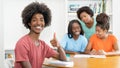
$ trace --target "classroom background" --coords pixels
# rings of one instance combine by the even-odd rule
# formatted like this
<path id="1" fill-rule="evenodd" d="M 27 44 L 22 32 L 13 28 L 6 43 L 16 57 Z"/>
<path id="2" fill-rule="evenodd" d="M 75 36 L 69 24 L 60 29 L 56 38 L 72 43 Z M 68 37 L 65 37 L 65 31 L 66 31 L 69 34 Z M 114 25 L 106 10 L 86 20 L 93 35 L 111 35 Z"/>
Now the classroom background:
<path id="1" fill-rule="evenodd" d="M 76 18 L 76 16 L 75 11 L 76 11 L 78 7 L 85 5 L 92 6 L 90 7 L 94 9 L 95 15 L 96 15 L 104 10 L 111 18 L 110 24 L 111 23 L 110 33 L 114 34 L 117 38 L 119 42 L 119 49 L 120 47 L 120 34 L 119 30 L 120 28 L 119 24 L 120 8 L 119 9 L 120 4 L 120 0 L 105 0 L 106 4 L 105 9 L 101 8 L 98 8 L 104 3 L 100 2 L 103 0 L 0 0 L 0 68 L 4 68 L 4 63 L 7 51 L 8 52 L 10 52 L 14 50 L 15 46 L 16 43 L 19 38 L 27 33 L 28 33 L 28 29 L 26 29 L 22 23 L 21 17 L 21 13 L 24 7 L 28 4 L 34 1 L 42 2 L 46 4 L 51 9 L 52 15 L 52 19 L 51 26 L 48 27 L 44 29 L 44 30 L 41 34 L 41 39 L 46 41 L 46 43 L 50 44 L 50 42 L 49 42 L 52 38 L 55 31 L 58 40 L 60 40 L 67 31 L 68 21 L 72 19 Z M 45 35 L 47 36 L 42 36 Z"/>

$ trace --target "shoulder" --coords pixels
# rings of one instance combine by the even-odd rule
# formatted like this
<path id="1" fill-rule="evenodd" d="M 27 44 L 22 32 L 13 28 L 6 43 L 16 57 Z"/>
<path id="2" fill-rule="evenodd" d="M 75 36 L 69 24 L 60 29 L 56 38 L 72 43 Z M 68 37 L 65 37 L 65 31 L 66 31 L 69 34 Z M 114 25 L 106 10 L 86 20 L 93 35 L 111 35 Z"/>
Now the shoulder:
<path id="1" fill-rule="evenodd" d="M 118 41 L 116 37 L 112 34 L 109 34 L 107 39 L 114 43 Z"/>
<path id="2" fill-rule="evenodd" d="M 31 41 L 30 43 L 28 35 L 26 35 L 22 37 L 17 41 L 15 48 L 15 50 L 28 49 L 29 49 L 29 44 L 31 44 Z"/>
<path id="3" fill-rule="evenodd" d="M 112 34 L 108 34 L 109 37 L 116 37 Z"/>
<path id="4" fill-rule="evenodd" d="M 81 35 L 80 35 L 79 39 L 80 38 L 79 40 L 81 41 L 81 40 L 85 42 L 88 42 L 87 38 L 85 36 Z"/>
<path id="5" fill-rule="evenodd" d="M 87 38 L 85 36 L 81 35 L 80 36 L 81 39 L 85 39 L 86 41 Z"/>
<path id="6" fill-rule="evenodd" d="M 97 36 L 98 35 L 94 34 L 89 38 L 96 38 Z"/>
<path id="7" fill-rule="evenodd" d="M 28 41 L 28 35 L 25 35 L 19 39 L 16 44 L 21 44 L 29 42 Z"/>
<path id="8" fill-rule="evenodd" d="M 65 35 L 64 33 L 64 37 L 68 37 L 68 36 L 67 32 Z"/>
<path id="9" fill-rule="evenodd" d="M 108 34 L 108 38 L 111 39 L 116 39 L 116 37 L 112 34 Z"/>
<path id="10" fill-rule="evenodd" d="M 65 39 L 69 39 L 67 32 L 66 34 L 64 34 L 63 38 Z"/>
<path id="11" fill-rule="evenodd" d="M 95 34 L 93 34 L 90 38 L 89 40 L 91 41 L 92 39 L 92 41 L 97 39 L 97 35 Z"/>

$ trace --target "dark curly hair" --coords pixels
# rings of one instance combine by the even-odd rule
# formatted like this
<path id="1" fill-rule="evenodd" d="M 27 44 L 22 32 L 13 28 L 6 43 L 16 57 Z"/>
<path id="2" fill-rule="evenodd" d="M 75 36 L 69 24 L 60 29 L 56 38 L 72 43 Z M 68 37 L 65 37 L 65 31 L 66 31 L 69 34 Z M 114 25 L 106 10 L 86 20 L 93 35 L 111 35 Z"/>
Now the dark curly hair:
<path id="1" fill-rule="evenodd" d="M 80 8 L 77 10 L 77 16 L 81 21 L 80 15 L 82 12 L 86 12 L 88 14 L 92 17 L 93 17 L 93 13 L 94 14 L 92 10 L 92 8 L 91 10 L 88 6 L 84 6 Z"/>
<path id="2" fill-rule="evenodd" d="M 25 27 L 30 29 L 30 26 L 27 24 L 30 23 L 33 15 L 37 13 L 39 13 L 43 15 L 44 17 L 45 23 L 45 27 L 50 25 L 51 23 L 51 12 L 49 8 L 43 3 L 35 2 L 30 3 L 28 6 L 26 6 L 22 12 L 22 20 Z"/>
<path id="3" fill-rule="evenodd" d="M 110 26 L 109 21 L 110 18 L 107 14 L 103 13 L 99 13 L 101 14 L 97 15 L 96 19 L 97 23 L 96 26 L 98 26 L 102 28 L 103 30 L 107 29 L 105 30 L 109 30 Z"/>
<path id="4" fill-rule="evenodd" d="M 68 28 L 68 33 L 67 33 L 69 38 L 72 38 L 73 36 L 72 27 L 73 23 L 78 23 L 81 29 L 81 30 L 80 34 L 83 35 L 84 35 L 84 32 L 80 23 L 78 20 L 74 19 L 75 20 L 71 20 L 69 23 Z"/>

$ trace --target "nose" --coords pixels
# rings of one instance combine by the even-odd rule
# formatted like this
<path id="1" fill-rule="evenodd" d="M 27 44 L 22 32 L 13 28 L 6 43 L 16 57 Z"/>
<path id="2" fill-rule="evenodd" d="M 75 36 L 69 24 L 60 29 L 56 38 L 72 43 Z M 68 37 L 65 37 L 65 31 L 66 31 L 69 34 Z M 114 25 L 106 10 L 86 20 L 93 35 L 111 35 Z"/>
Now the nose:
<path id="1" fill-rule="evenodd" d="M 37 23 L 38 25 L 42 23 L 38 20 Z"/>
<path id="2" fill-rule="evenodd" d="M 38 25 L 44 28 L 45 24 L 45 23 L 41 21 L 37 21 L 37 25 Z"/>

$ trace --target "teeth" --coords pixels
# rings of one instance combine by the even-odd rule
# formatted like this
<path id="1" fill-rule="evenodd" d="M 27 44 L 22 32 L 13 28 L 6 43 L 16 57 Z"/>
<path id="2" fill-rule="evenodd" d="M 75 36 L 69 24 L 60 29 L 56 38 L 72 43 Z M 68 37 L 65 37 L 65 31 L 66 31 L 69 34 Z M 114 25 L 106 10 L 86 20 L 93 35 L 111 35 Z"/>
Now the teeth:
<path id="1" fill-rule="evenodd" d="M 75 32 L 76 36 L 77 35 L 81 34 L 79 32 Z"/>
<path id="2" fill-rule="evenodd" d="M 35 28 L 42 29 L 44 27 L 38 26 Z"/>

